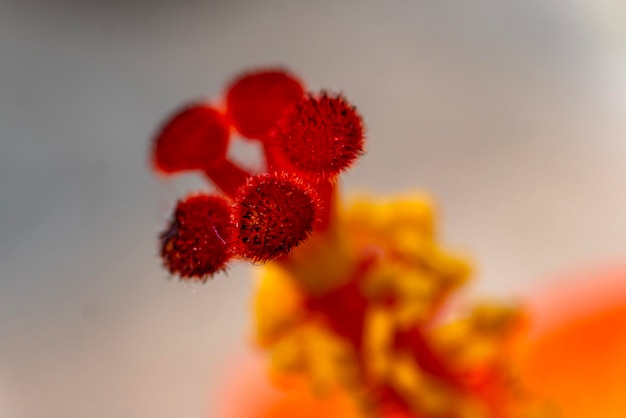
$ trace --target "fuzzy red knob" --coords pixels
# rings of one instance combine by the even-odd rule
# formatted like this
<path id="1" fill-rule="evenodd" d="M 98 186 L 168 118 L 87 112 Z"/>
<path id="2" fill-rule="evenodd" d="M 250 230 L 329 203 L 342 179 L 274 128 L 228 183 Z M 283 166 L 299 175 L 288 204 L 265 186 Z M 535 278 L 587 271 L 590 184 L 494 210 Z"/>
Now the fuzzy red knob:
<path id="1" fill-rule="evenodd" d="M 351 106 L 342 96 L 330 96 L 323 92 L 320 96 L 311 95 L 288 110 L 283 116 L 278 123 L 272 139 L 272 145 L 276 152 L 284 158 L 287 167 L 291 167 L 299 172 L 311 177 L 319 177 L 329 179 L 336 177 L 340 172 L 351 166 L 356 159 L 362 154 L 364 149 L 363 128 L 362 120 L 355 107 Z"/>
<path id="2" fill-rule="evenodd" d="M 227 114 L 235 128 L 245 137 L 257 139 L 265 139 L 285 109 L 294 103 L 302 99 L 304 92 L 302 85 L 295 77 L 285 71 L 277 69 L 253 72 L 245 74 L 236 79 L 230 86 L 227 93 Z"/>
<path id="3" fill-rule="evenodd" d="M 210 276 L 219 271 L 224 269 L 232 255 L 227 243 L 230 237 L 229 223 L 231 214 L 231 205 L 227 200 L 219 196 L 201 194 L 188 197 L 178 202 L 171 221 L 167 229 L 160 234 L 161 246 L 160 253 L 166 268 L 172 273 L 177 274 L 182 278 L 204 281 Z"/>
<path id="4" fill-rule="evenodd" d="M 193 104 L 185 107 L 169 119 L 158 134 L 154 142 L 153 156 L 156 169 L 166 173 L 170 173 L 188 170 L 205 169 L 222 162 L 225 158 L 229 139 L 229 126 L 226 117 L 217 110 L 205 104 Z"/>
<path id="5" fill-rule="evenodd" d="M 250 178 L 245 185 L 241 187 L 234 203 L 232 216 L 233 234 L 232 240 L 234 252 L 240 257 L 253 262 L 266 262 L 286 254 L 307 239 L 313 230 L 318 217 L 318 203 L 313 191 L 300 179 L 286 174 L 262 174 Z"/>

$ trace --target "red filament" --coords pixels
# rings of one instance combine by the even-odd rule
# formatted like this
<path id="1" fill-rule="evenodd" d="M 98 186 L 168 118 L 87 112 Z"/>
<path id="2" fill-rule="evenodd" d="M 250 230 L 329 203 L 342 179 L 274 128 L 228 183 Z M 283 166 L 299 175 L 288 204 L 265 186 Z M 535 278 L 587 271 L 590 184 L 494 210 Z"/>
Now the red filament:
<path id="1" fill-rule="evenodd" d="M 219 164 L 208 167 L 204 170 L 204 173 L 211 182 L 215 185 L 223 192 L 230 197 L 234 196 L 239 188 L 241 186 L 245 183 L 250 174 L 235 164 L 228 160 L 224 160 Z"/>

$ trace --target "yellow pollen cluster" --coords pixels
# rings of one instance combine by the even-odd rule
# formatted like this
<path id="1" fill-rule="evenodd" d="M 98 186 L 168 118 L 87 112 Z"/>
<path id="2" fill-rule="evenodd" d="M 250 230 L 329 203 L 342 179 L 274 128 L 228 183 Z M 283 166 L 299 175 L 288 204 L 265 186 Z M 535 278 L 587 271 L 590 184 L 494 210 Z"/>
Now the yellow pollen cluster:
<path id="1" fill-rule="evenodd" d="M 510 367 L 510 343 L 523 322 L 521 313 L 512 308 L 490 304 L 479 305 L 467 311 L 450 311 L 451 297 L 470 277 L 470 265 L 465 259 L 443 249 L 436 240 L 435 216 L 432 203 L 426 196 L 416 195 L 381 201 L 364 198 L 357 200 L 344 210 L 339 209 L 325 230 L 316 232 L 309 241 L 284 258 L 263 268 L 255 303 L 256 332 L 259 344 L 270 352 L 272 371 L 275 376 L 293 375 L 306 377 L 313 391 L 321 396 L 336 390 L 347 390 L 357 404 L 364 417 L 392 417 L 500 418 L 547 416 L 523 390 Z"/>

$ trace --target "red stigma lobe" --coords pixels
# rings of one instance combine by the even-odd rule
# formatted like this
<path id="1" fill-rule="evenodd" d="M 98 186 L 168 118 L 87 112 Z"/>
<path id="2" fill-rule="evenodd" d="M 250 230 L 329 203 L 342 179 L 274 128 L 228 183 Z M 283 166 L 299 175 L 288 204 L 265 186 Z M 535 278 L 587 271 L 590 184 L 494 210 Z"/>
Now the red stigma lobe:
<path id="1" fill-rule="evenodd" d="M 364 145 L 362 120 L 355 108 L 348 103 L 340 96 L 332 97 L 323 92 L 320 97 L 311 95 L 285 112 L 278 123 L 272 139 L 272 145 L 286 161 L 287 165 L 292 167 L 299 172 L 308 176 L 319 177 L 330 179 L 334 178 L 342 171 L 349 167 L 363 152 Z"/>
<path id="2" fill-rule="evenodd" d="M 282 70 L 269 70 L 265 71 L 257 71 L 242 75 L 231 84 L 227 92 L 227 113 L 231 122 L 240 134 L 248 138 L 265 139 L 285 109 L 302 99 L 304 92 L 302 85 L 295 77 Z"/>
<path id="3" fill-rule="evenodd" d="M 363 126 L 360 115 L 343 97 L 325 94 L 306 95 L 303 85 L 295 76 L 279 67 L 247 72 L 234 79 L 224 93 L 225 111 L 205 102 L 192 103 L 182 107 L 167 120 L 152 140 L 151 158 L 155 171 L 168 174 L 190 171 L 202 173 L 207 181 L 218 189 L 217 194 L 191 196 L 179 202 L 166 230 L 160 236 L 160 251 L 164 266 L 172 273 L 184 278 L 203 281 L 223 268 L 230 259 L 238 258 L 253 262 L 266 262 L 283 256 L 308 239 L 314 229 L 321 232 L 328 228 L 337 216 L 335 181 L 340 173 L 351 165 L 363 151 Z M 263 167 L 251 172 L 228 157 L 231 130 L 236 130 L 245 138 L 261 141 L 248 146 L 261 146 L 264 154 Z"/>
<path id="4" fill-rule="evenodd" d="M 204 169 L 220 163 L 225 159 L 229 138 L 229 126 L 226 117 L 215 109 L 205 104 L 193 104 L 185 107 L 168 120 L 155 138 L 153 152 L 154 165 L 159 170 L 166 173 L 171 173 L 188 170 Z"/>
<path id="5" fill-rule="evenodd" d="M 229 223 L 231 212 L 231 206 L 227 200 L 219 196 L 202 194 L 188 197 L 178 202 L 171 221 L 167 229 L 160 234 L 161 246 L 160 253 L 166 268 L 172 273 L 177 274 L 182 278 L 203 281 L 215 273 L 224 269 L 227 263 L 232 256 L 227 244 L 230 237 Z"/>
<path id="6" fill-rule="evenodd" d="M 233 250 L 239 257 L 254 262 L 266 262 L 286 254 L 308 238 L 313 230 L 318 214 L 317 200 L 312 191 L 298 178 L 285 174 L 262 174 L 250 178 L 246 184 L 241 187 L 233 205 L 232 223 L 233 235 L 232 242 Z"/>

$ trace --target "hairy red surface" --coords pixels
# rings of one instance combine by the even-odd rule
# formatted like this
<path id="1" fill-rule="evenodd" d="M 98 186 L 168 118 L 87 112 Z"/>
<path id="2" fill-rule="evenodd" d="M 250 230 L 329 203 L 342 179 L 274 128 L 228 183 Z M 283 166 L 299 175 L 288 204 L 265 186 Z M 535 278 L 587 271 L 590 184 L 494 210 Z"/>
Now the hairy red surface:
<path id="1" fill-rule="evenodd" d="M 320 96 L 311 95 L 288 110 L 279 121 L 272 138 L 272 145 L 283 158 L 288 165 L 308 176 L 327 178 L 334 178 L 342 171 L 350 167 L 364 151 L 364 136 L 362 119 L 354 108 L 342 96 L 331 96 L 323 92 Z"/>
<path id="2" fill-rule="evenodd" d="M 202 194 L 188 197 L 178 203 L 168 227 L 160 236 L 161 242 L 161 254 L 165 267 L 172 273 L 178 274 L 182 278 L 193 279 L 204 281 L 213 274 L 225 268 L 226 264 L 232 256 L 227 244 L 230 235 L 229 222 L 231 211 L 230 203 L 225 199 L 219 196 Z"/>
<path id="3" fill-rule="evenodd" d="M 285 174 L 262 174 L 250 178 L 246 184 L 240 188 L 239 192 L 235 199 L 232 218 L 233 232 L 233 248 L 236 254 L 242 258 L 255 262 L 266 262 L 286 254 L 309 237 L 317 220 L 318 212 L 317 198 L 305 183 L 296 177 Z"/>

